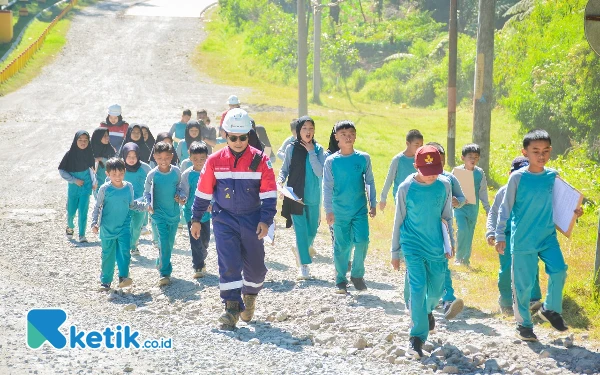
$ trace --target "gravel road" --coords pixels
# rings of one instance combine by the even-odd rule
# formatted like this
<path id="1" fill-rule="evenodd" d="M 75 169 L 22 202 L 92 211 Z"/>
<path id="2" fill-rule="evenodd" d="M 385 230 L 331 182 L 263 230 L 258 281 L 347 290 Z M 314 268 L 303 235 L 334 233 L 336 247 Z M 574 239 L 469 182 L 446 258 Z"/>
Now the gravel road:
<path id="1" fill-rule="evenodd" d="M 90 243 L 81 245 L 64 239 L 66 186 L 55 169 L 78 128 L 92 130 L 105 116 L 107 105 L 117 102 L 123 106 L 125 120 L 148 123 L 154 130 L 167 130 L 183 109 L 204 107 L 217 114 L 231 92 L 250 99 L 251 89 L 216 85 L 190 65 L 190 55 L 205 35 L 198 14 L 212 1 L 197 1 L 193 7 L 181 1 L 102 1 L 79 12 L 73 21 L 66 46 L 58 58 L 31 83 L 14 93 L 0 99 L 0 124 L 2 128 L 0 168 L 0 314 L 0 374 L 103 373 L 308 374 L 372 374 L 479 373 L 544 374 L 600 373 L 600 354 L 578 334 L 575 340 L 541 327 L 535 328 L 541 343 L 527 344 L 514 338 L 512 320 L 501 320 L 485 312 L 467 308 L 455 321 L 444 321 L 440 312 L 435 312 L 439 327 L 425 347 L 432 354 L 419 362 L 403 357 L 409 323 L 401 297 L 403 278 L 375 256 L 368 257 L 366 278 L 370 289 L 360 295 L 351 289 L 348 296 L 333 295 L 333 270 L 327 228 L 323 228 L 315 246 L 319 253 L 311 270 L 316 279 L 297 283 L 295 260 L 290 248 L 295 240 L 291 230 L 279 229 L 276 245 L 267 247 L 268 282 L 257 303 L 256 321 L 230 333 L 217 330 L 217 319 L 223 309 L 218 297 L 218 279 L 214 245 L 209 246 L 208 277 L 193 281 L 187 233 L 178 235 L 173 256 L 173 284 L 162 289 L 156 286 L 157 273 L 153 265 L 156 254 L 147 236 L 142 240 L 141 256 L 133 258 L 131 269 L 134 287 L 109 293 L 97 292 L 101 248 L 98 239 L 88 231 Z M 72 324 L 85 331 L 128 324 L 144 338 L 172 338 L 173 348 L 158 350 L 128 349 L 55 349 L 46 344 L 36 351 L 26 347 L 26 314 L 30 308 L 58 307 L 67 310 L 68 316 L 64 329 Z"/>

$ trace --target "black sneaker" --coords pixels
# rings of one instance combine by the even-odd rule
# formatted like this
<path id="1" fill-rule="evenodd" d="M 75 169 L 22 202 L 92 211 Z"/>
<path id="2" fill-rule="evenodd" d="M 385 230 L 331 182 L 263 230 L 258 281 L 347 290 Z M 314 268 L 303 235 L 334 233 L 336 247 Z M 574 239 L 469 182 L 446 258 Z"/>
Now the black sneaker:
<path id="1" fill-rule="evenodd" d="M 534 333 L 532 328 L 525 327 L 521 325 L 518 325 L 516 329 L 516 337 L 524 341 L 536 342 L 537 340 L 538 342 L 537 337 Z"/>
<path id="2" fill-rule="evenodd" d="M 71 228 L 67 227 L 65 232 L 66 234 L 67 239 L 71 240 L 72 239 L 74 234 L 74 230 Z"/>
<path id="3" fill-rule="evenodd" d="M 367 287 L 365 283 L 363 278 L 358 278 L 350 277 L 351 281 L 357 291 L 360 291 L 367 290 Z"/>
<path id="4" fill-rule="evenodd" d="M 444 302 L 444 315 L 445 319 L 449 320 L 454 318 L 462 311 L 464 307 L 464 303 L 462 299 L 458 298 L 453 301 L 448 301 Z"/>
<path id="5" fill-rule="evenodd" d="M 423 344 L 420 338 L 414 336 L 409 338 L 409 343 L 405 356 L 411 358 L 419 359 L 423 357 L 422 344 Z"/>
<path id="6" fill-rule="evenodd" d="M 537 314 L 541 317 L 540 318 L 550 323 L 556 330 L 561 331 L 567 331 L 568 327 L 565 323 L 563 317 L 558 313 L 554 311 L 545 309 L 543 305 Z"/>
<path id="7" fill-rule="evenodd" d="M 336 290 L 336 294 L 347 294 L 347 284 L 346 282 L 343 282 L 336 284 L 337 289 Z"/>
<path id="8" fill-rule="evenodd" d="M 542 306 L 542 302 L 539 300 L 531 300 L 530 303 L 529 307 L 531 315 L 535 315 L 540 309 Z"/>
<path id="9" fill-rule="evenodd" d="M 435 330 L 435 319 L 432 313 L 429 313 L 428 316 L 429 328 L 429 332 L 431 332 Z"/>
<path id="10" fill-rule="evenodd" d="M 99 289 L 99 291 L 104 292 L 106 292 L 110 290 L 110 284 L 106 283 L 101 283 Z"/>

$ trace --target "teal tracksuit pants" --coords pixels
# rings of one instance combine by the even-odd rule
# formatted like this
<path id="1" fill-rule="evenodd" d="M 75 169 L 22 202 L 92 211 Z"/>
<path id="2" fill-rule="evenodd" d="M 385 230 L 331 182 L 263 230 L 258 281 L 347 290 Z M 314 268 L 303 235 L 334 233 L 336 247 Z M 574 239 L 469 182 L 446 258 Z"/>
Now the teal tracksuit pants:
<path id="1" fill-rule="evenodd" d="M 444 288 L 444 283 L 447 266 L 447 261 L 431 261 L 420 256 L 409 254 L 405 254 L 408 282 L 410 290 L 410 297 L 409 306 L 412 323 L 410 331 L 410 336 L 418 337 L 424 342 L 428 339 L 429 328 L 428 315 L 435 307 L 442 296 Z"/>
<path id="2" fill-rule="evenodd" d="M 137 247 L 141 232 L 141 230 L 145 222 L 147 213 L 143 212 L 132 211 L 130 214 L 131 216 L 131 222 L 130 227 L 131 235 L 130 246 L 130 250 L 136 249 Z"/>
<path id="3" fill-rule="evenodd" d="M 456 259 L 469 264 L 472 250 L 472 245 L 475 228 L 477 220 L 478 207 L 474 205 L 465 205 L 463 208 L 454 210 L 455 219 L 457 226 L 457 240 Z"/>
<path id="4" fill-rule="evenodd" d="M 528 253 L 524 254 L 517 252 L 513 252 L 513 265 L 512 269 L 513 277 L 513 292 L 515 297 L 513 307 L 515 314 L 515 320 L 520 324 L 531 329 L 533 325 L 529 309 L 529 305 L 534 287 L 538 268 L 538 257 L 545 263 L 545 271 L 549 277 L 546 299 L 544 305 L 546 309 L 554 311 L 558 313 L 562 313 L 562 299 L 568 266 L 566 264 L 562 252 L 557 244 L 547 249 L 536 253 Z"/>
<path id="5" fill-rule="evenodd" d="M 101 283 L 109 284 L 113 281 L 115 265 L 115 260 L 117 264 L 119 277 L 129 277 L 130 253 L 130 235 L 129 230 L 124 230 L 118 237 L 111 239 L 101 239 L 102 252 L 101 259 L 101 276 L 100 274 Z"/>
<path id="6" fill-rule="evenodd" d="M 334 233 L 334 260 L 336 272 L 336 284 L 347 282 L 346 274 L 348 267 L 348 263 L 351 259 L 351 255 L 352 245 L 354 245 L 354 255 L 352 259 L 351 277 L 358 278 L 363 278 L 365 273 L 364 263 L 367 253 L 369 241 L 369 229 L 366 209 L 364 212 L 352 217 L 345 217 L 341 215 L 335 215 L 335 221 L 333 225 Z"/>
<path id="7" fill-rule="evenodd" d="M 292 215 L 292 219 L 296 238 L 296 245 L 299 255 L 300 263 L 304 265 L 313 263 L 309 253 L 309 248 L 313 243 L 316 236 L 320 218 L 320 205 L 306 205 L 304 208 L 304 213 L 301 215 Z"/>
<path id="8" fill-rule="evenodd" d="M 498 277 L 498 287 L 500 295 L 499 298 L 499 305 L 502 307 L 509 307 L 513 305 L 511 266 L 512 268 L 512 256 L 510 248 L 506 248 L 504 254 L 499 256 L 500 265 Z M 531 297 L 531 301 L 538 301 L 542 299 L 539 281 L 539 270 L 536 262 L 536 268 L 537 270 L 536 275 L 532 289 Z M 507 244 L 510 243 L 507 236 Z"/>
<path id="9" fill-rule="evenodd" d="M 83 172 L 71 172 L 71 174 L 80 179 L 87 175 L 87 180 L 81 187 L 73 183 L 68 183 L 67 202 L 67 226 L 72 229 L 75 227 L 74 220 L 76 214 L 78 213 L 78 229 L 80 237 L 85 236 L 89 206 L 90 196 L 92 192 L 91 185 L 91 179 L 89 176 L 89 171 Z"/>
<path id="10" fill-rule="evenodd" d="M 179 220 L 172 222 L 154 217 L 152 218 L 153 226 L 157 231 L 158 237 L 159 254 L 156 262 L 156 266 L 160 273 L 161 277 L 165 276 L 169 278 L 172 272 L 171 256 L 174 245 L 175 239 L 177 233 Z"/>
<path id="11" fill-rule="evenodd" d="M 452 301 L 456 300 L 452 283 L 451 276 L 451 272 L 448 266 L 448 262 L 446 259 L 446 271 L 444 277 L 444 292 L 442 298 L 442 302 Z M 404 292 L 404 301 L 407 308 L 409 307 L 410 295 L 410 288 L 408 278 L 408 272 L 405 273 Z M 433 311 L 434 305 L 428 313 Z"/>

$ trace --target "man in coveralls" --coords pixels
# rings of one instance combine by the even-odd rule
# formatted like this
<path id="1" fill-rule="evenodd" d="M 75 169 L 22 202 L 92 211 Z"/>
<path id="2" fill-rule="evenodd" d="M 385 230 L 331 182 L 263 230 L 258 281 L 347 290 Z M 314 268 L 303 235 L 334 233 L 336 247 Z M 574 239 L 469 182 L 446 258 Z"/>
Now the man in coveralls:
<path id="1" fill-rule="evenodd" d="M 223 124 L 228 146 L 210 155 L 204 167 L 199 181 L 193 206 L 191 233 L 194 238 L 199 238 L 201 228 L 200 219 L 213 200 L 212 211 L 212 220 L 218 258 L 220 282 L 220 294 L 225 306 L 225 312 L 219 319 L 222 329 L 233 330 L 239 318 L 246 322 L 252 320 L 257 295 L 262 288 L 267 269 L 264 262 L 265 255 L 263 241 L 276 213 L 277 190 L 274 173 L 268 156 L 248 145 L 248 132 L 252 129 L 251 120 L 246 111 L 235 107 L 227 113 Z"/>

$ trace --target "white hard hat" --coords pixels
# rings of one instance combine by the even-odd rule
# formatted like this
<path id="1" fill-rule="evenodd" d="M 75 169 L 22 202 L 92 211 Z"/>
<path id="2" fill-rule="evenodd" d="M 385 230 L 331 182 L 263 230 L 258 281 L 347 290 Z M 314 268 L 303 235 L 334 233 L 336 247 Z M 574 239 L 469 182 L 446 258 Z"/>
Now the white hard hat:
<path id="1" fill-rule="evenodd" d="M 247 112 L 240 108 L 233 108 L 227 112 L 222 125 L 224 131 L 228 133 L 234 133 L 245 134 L 249 132 L 252 128 L 251 120 Z"/>
<path id="2" fill-rule="evenodd" d="M 112 116 L 120 116 L 121 114 L 121 106 L 117 104 L 114 104 L 108 107 L 108 114 Z"/>
<path id="3" fill-rule="evenodd" d="M 236 105 L 240 104 L 240 102 L 237 96 L 235 95 L 230 95 L 228 99 L 226 104 L 232 105 Z"/>

